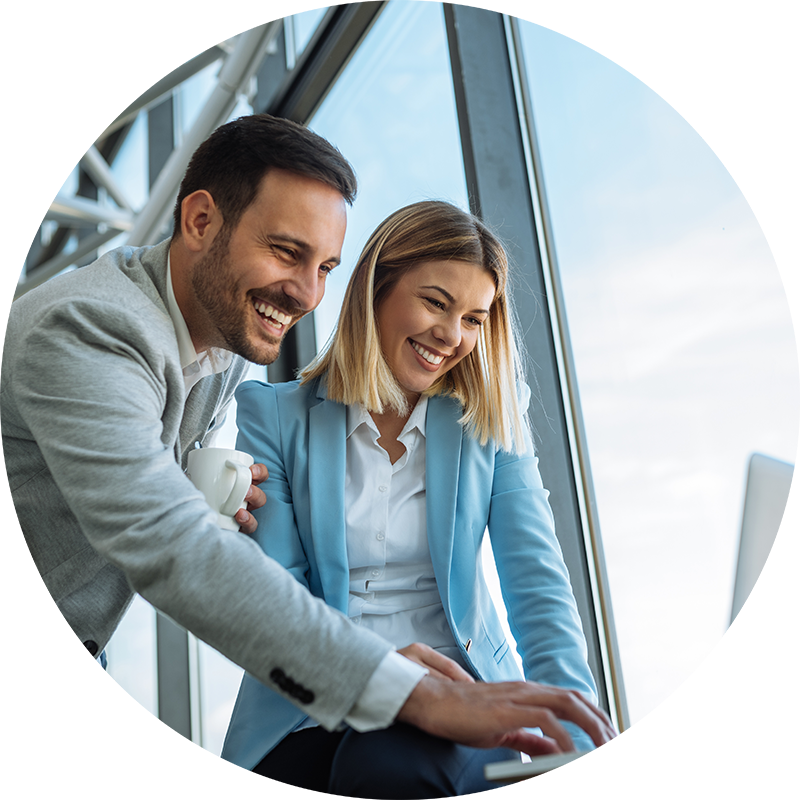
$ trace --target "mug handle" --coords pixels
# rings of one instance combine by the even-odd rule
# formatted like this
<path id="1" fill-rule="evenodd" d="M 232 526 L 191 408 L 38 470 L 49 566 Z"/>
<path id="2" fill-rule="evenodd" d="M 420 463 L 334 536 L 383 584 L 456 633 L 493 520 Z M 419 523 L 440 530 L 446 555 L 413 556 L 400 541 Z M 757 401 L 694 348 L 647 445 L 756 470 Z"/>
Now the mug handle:
<path id="1" fill-rule="evenodd" d="M 233 516 L 238 510 L 249 486 L 252 482 L 252 474 L 249 468 L 238 462 L 228 458 L 224 465 L 237 473 L 234 485 L 228 497 L 220 507 L 220 513 L 226 516 Z"/>

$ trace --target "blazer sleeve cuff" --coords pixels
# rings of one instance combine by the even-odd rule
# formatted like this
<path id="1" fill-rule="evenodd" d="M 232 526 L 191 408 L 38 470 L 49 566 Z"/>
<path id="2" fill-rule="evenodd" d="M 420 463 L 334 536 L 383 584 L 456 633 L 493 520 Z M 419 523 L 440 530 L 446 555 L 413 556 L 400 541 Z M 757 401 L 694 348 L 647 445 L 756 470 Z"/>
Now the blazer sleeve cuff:
<path id="1" fill-rule="evenodd" d="M 344 721 L 359 733 L 385 728 L 392 724 L 400 710 L 416 686 L 429 671 L 394 651 L 389 651 L 370 678 L 360 696 Z"/>

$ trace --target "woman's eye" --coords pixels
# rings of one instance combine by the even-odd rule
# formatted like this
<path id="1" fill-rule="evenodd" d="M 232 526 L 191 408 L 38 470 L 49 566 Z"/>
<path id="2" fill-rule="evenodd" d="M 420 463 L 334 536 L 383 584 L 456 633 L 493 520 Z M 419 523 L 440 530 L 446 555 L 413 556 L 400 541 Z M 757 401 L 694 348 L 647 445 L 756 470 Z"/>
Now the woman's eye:
<path id="1" fill-rule="evenodd" d="M 427 302 L 437 309 L 443 309 L 445 305 L 441 302 L 433 298 L 425 298 Z"/>

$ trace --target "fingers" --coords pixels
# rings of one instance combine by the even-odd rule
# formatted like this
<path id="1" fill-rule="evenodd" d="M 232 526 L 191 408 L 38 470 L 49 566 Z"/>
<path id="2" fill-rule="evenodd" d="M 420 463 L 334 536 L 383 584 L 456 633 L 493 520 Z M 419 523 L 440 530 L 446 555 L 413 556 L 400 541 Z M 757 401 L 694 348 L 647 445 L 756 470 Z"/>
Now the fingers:
<path id="1" fill-rule="evenodd" d="M 234 516 L 234 519 L 240 524 L 240 532 L 251 535 L 257 530 L 257 522 L 254 516 L 244 509 L 240 509 Z"/>
<path id="2" fill-rule="evenodd" d="M 264 464 L 256 463 L 251 466 L 250 469 L 253 476 L 253 484 L 259 484 L 268 478 L 268 469 Z"/>
<path id="3" fill-rule="evenodd" d="M 428 669 L 430 676 L 442 680 L 460 681 L 474 684 L 474 678 L 454 661 L 428 646 L 420 643 L 414 643 L 397 651 L 398 653 Z"/>
<path id="4" fill-rule="evenodd" d="M 502 742 L 501 746 L 524 753 L 532 757 L 553 754 L 562 752 L 558 745 L 554 740 L 524 730 L 520 730 L 508 734 Z"/>
<path id="5" fill-rule="evenodd" d="M 617 736 L 617 732 L 614 728 L 606 712 L 588 701 L 579 691 L 569 691 L 568 695 L 576 704 L 576 712 L 579 718 L 570 718 L 589 734 L 596 746 L 604 744 Z"/>
<path id="6" fill-rule="evenodd" d="M 531 688 L 531 693 L 523 700 L 520 693 L 520 701 L 526 704 L 546 707 L 556 718 L 573 722 L 588 734 L 596 746 L 600 746 L 616 736 L 616 732 L 606 714 L 587 700 L 580 692 L 529 682 L 525 685 Z M 525 723 L 524 727 L 534 727 Z M 540 726 L 545 733 L 550 733 Z"/>
<path id="7" fill-rule="evenodd" d="M 251 511 L 262 507 L 266 501 L 266 495 L 257 485 L 251 485 L 248 490 L 245 499 L 247 503 L 247 509 Z"/>
<path id="8" fill-rule="evenodd" d="M 431 648 L 427 648 L 428 651 L 425 657 L 425 663 L 431 671 L 435 671 L 446 678 L 455 681 L 462 681 L 471 683 L 475 682 L 473 677 L 468 673 L 456 662 Z"/>
<path id="9" fill-rule="evenodd" d="M 521 727 L 536 727 L 557 746 L 555 751 L 548 748 L 543 752 L 573 752 L 575 748 L 572 738 L 551 709 L 543 705 L 536 707 L 527 707 L 525 715 L 525 721 L 521 723 Z M 528 746 L 534 744 L 533 740 L 522 735 L 527 732 L 517 731 L 514 735 Z M 535 746 L 543 746 L 540 741 Z M 528 750 L 524 750 L 527 754 L 532 755 Z"/>
<path id="10" fill-rule="evenodd" d="M 252 479 L 253 483 L 249 488 L 245 497 L 247 505 L 246 510 L 240 509 L 235 516 L 235 520 L 239 523 L 241 532 L 251 535 L 257 530 L 257 520 L 249 512 L 262 507 L 266 501 L 266 495 L 257 485 L 268 478 L 268 471 L 266 466 L 262 464 L 254 464 L 250 468 L 253 477 Z"/>

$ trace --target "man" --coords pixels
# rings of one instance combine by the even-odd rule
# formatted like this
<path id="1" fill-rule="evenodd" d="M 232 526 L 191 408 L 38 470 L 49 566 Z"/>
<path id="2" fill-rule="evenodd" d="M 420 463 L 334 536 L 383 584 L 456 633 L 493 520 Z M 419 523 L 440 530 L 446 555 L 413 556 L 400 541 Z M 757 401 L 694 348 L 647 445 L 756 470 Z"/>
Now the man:
<path id="1" fill-rule="evenodd" d="M 249 538 L 256 524 L 245 510 L 238 515 L 241 534 L 218 529 L 213 513 L 182 472 L 189 451 L 215 433 L 249 360 L 266 365 L 275 359 L 286 331 L 321 301 L 326 275 L 339 263 L 347 210 L 357 189 L 352 169 L 337 150 L 305 127 L 259 114 L 221 126 L 194 154 L 178 193 L 173 238 L 151 248 L 119 248 L 89 266 L 50 281 L 12 304 L 1 371 L 3 441 L 12 494 L 27 543 L 46 585 L 71 626 L 92 655 L 101 654 L 135 592 L 332 730 L 345 721 L 360 731 L 384 727 L 397 718 L 436 735 L 477 746 L 505 745 L 535 752 L 572 747 L 559 718 L 579 724 L 600 745 L 614 734 L 604 716 L 573 693 L 530 684 L 474 685 L 450 662 L 424 646 L 407 647 L 405 659 L 379 637 L 360 629 L 308 593 Z M 249 500 L 251 510 L 265 502 L 257 483 L 267 478 L 264 466 L 256 465 Z M 523 732 L 520 727 L 541 727 L 551 741 Z"/>

